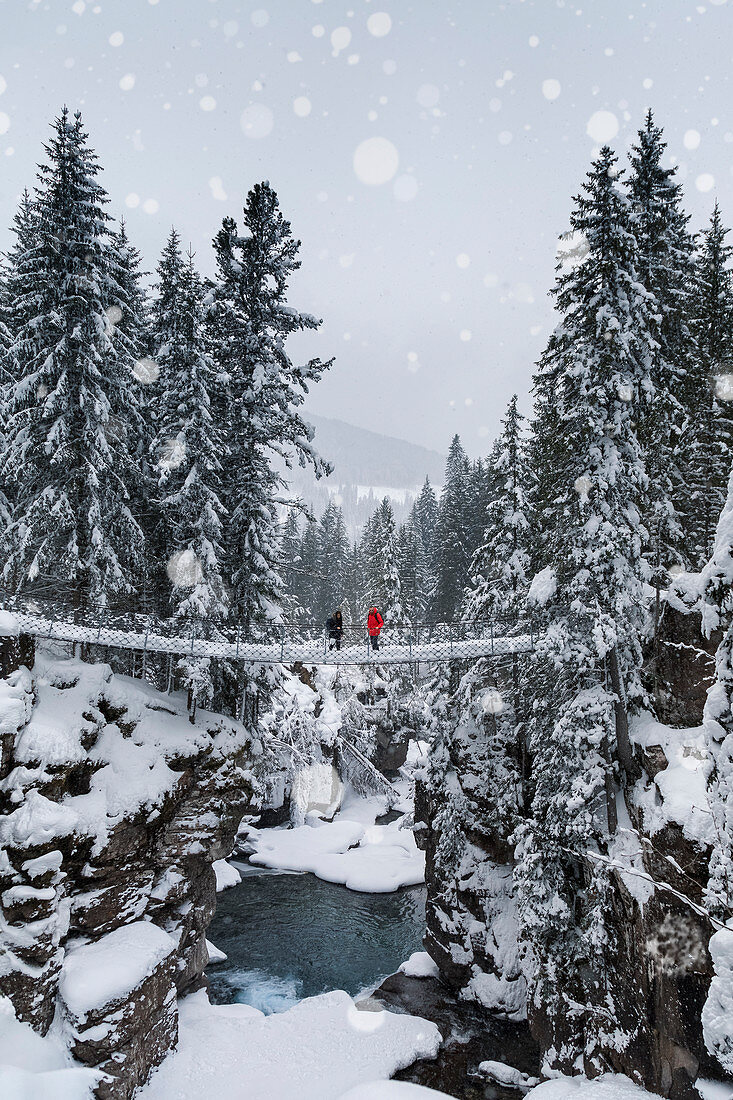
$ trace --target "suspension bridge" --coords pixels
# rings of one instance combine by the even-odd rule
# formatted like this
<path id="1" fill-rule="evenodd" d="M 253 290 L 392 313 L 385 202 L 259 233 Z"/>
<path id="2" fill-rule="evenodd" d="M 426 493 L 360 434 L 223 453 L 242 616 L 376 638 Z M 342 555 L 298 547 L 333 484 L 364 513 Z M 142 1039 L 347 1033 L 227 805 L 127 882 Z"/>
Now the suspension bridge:
<path id="1" fill-rule="evenodd" d="M 224 659 L 245 664 L 372 665 L 422 664 L 527 653 L 534 649 L 535 638 L 530 621 L 504 625 L 487 621 L 466 621 L 385 625 L 379 637 L 376 650 L 365 627 L 345 625 L 339 648 L 325 630 L 313 631 L 291 624 L 272 624 L 247 631 L 243 626 L 220 621 L 162 619 L 152 615 L 120 614 L 89 608 L 80 613 L 65 605 L 32 597 L 0 596 L 0 607 L 14 617 L 21 632 L 42 639 L 183 657 Z"/>

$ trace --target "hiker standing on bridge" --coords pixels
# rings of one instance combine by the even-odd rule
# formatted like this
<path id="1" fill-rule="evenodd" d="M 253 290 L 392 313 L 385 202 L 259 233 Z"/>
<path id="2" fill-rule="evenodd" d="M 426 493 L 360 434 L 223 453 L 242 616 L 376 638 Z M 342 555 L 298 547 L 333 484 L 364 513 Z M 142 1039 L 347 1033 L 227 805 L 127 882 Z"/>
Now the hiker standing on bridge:
<path id="1" fill-rule="evenodd" d="M 326 623 L 327 632 L 330 639 L 329 649 L 340 649 L 343 632 L 343 623 L 341 609 L 335 611 Z"/>
<path id="2" fill-rule="evenodd" d="M 381 630 L 384 625 L 384 621 L 380 613 L 376 607 L 372 607 L 369 612 L 368 621 L 368 631 L 370 638 L 372 650 L 378 651 L 379 647 L 379 637 Z"/>

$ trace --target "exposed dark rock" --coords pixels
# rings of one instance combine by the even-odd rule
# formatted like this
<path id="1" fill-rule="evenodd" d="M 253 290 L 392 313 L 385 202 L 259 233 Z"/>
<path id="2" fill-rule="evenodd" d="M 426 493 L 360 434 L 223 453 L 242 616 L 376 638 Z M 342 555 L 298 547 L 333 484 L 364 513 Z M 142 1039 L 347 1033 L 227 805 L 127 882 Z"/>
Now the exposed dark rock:
<path id="1" fill-rule="evenodd" d="M 664 609 L 659 628 L 657 654 L 650 652 L 646 672 L 654 689 L 656 714 L 661 721 L 679 728 L 698 726 L 702 721 L 702 714 L 707 692 L 713 680 L 716 651 L 721 637 L 719 632 L 714 632 L 709 639 L 702 636 L 700 615 L 696 613 L 685 614 L 668 605 Z"/>
<path id="2" fill-rule="evenodd" d="M 436 1060 L 421 1060 L 394 1075 L 396 1079 L 408 1081 L 437 1089 L 461 1100 L 517 1100 L 521 1093 L 501 1086 L 490 1080 L 478 1068 L 482 1061 L 495 1061 L 507 1064 L 534 1078 L 539 1074 L 539 1050 L 526 1022 L 515 1022 L 486 1012 L 467 1002 L 458 1000 L 439 979 L 431 978 L 418 979 L 398 973 L 387 978 L 372 996 L 386 1007 L 422 1017 L 436 1023 L 444 1040 Z"/>

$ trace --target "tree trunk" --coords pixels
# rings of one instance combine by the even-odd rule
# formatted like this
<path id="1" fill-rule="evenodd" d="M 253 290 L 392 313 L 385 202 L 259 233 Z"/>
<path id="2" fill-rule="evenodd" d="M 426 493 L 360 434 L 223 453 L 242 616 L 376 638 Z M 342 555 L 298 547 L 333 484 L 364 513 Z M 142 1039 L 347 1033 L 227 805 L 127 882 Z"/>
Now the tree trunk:
<path id="1" fill-rule="evenodd" d="M 615 645 L 608 656 L 608 665 L 612 688 L 616 698 L 614 704 L 616 739 L 618 758 L 628 781 L 633 781 L 641 777 L 641 771 L 633 755 L 630 741 L 628 716 L 625 687 L 623 684 L 617 647 Z"/>

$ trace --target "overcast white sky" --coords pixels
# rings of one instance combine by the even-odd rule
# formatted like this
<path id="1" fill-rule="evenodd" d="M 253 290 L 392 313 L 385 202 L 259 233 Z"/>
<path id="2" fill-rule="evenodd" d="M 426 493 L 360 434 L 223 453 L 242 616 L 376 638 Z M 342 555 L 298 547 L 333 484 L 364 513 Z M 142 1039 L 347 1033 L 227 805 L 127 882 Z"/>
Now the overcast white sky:
<path id="1" fill-rule="evenodd" d="M 270 179 L 301 243 L 303 267 L 292 287 L 290 303 L 325 318 L 321 331 L 300 339 L 300 355 L 336 356 L 336 364 L 312 396 L 312 410 L 444 450 L 456 430 L 474 456 L 487 450 L 509 396 L 517 389 L 527 410 L 532 370 L 553 322 L 549 299 L 556 241 L 594 150 L 606 137 L 623 152 L 651 106 L 667 133 L 669 157 L 679 164 L 695 229 L 705 224 L 716 195 L 733 223 L 732 0 L 507 0 L 78 0 L 0 0 L 0 248 L 5 247 L 17 196 L 33 179 L 50 121 L 64 103 L 81 110 L 105 170 L 103 182 L 151 271 L 172 223 L 194 246 L 202 272 L 212 273 L 210 241 L 225 213 L 239 217 L 243 196 L 254 181 Z"/>

